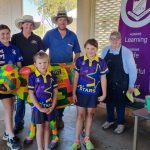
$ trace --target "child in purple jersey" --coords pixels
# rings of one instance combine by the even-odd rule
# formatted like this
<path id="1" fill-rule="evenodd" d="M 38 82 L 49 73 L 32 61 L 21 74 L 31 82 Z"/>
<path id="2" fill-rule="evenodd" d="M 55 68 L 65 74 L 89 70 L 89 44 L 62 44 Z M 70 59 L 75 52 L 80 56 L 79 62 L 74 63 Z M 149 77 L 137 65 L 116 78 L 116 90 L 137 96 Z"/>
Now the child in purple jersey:
<path id="1" fill-rule="evenodd" d="M 106 85 L 107 83 L 106 78 L 106 74 L 108 70 L 107 66 L 104 60 L 100 59 L 97 55 L 98 48 L 98 44 L 96 40 L 94 39 L 88 39 L 84 45 L 85 51 L 85 55 L 77 59 L 76 64 L 74 80 L 73 91 L 73 99 L 77 106 L 77 111 L 76 132 L 76 138 L 74 143 L 71 148 L 71 150 L 77 150 L 81 148 L 80 141 L 80 136 L 83 126 L 83 122 L 85 125 L 85 133 L 84 144 L 87 150 L 93 150 L 94 146 L 90 140 L 90 135 L 92 124 L 94 114 L 96 110 L 97 104 L 105 99 L 106 95 Z"/>
<path id="2" fill-rule="evenodd" d="M 53 77 L 49 68 L 49 56 L 43 51 L 39 51 L 34 57 L 34 64 L 36 68 L 35 72 L 30 74 L 28 81 L 28 84 L 29 94 L 33 102 L 34 108 L 33 106 L 32 117 L 32 121 L 35 125 L 36 123 L 36 138 L 37 142 L 38 150 L 48 150 L 48 148 L 50 132 L 49 122 L 53 119 L 55 118 L 55 111 L 54 111 L 57 101 L 58 90 L 57 89 L 57 84 Z"/>
<path id="3" fill-rule="evenodd" d="M 10 31 L 9 27 L 3 24 L 0 24 L 0 67 L 7 64 L 13 64 L 17 66 L 17 67 L 21 67 L 21 61 L 23 60 L 21 55 L 20 54 L 19 49 L 16 47 L 11 43 L 10 42 Z M 2 105 L 3 103 L 5 118 L 4 116 L 5 124 L 5 131 L 2 139 L 6 141 L 7 141 L 7 146 L 11 148 L 11 150 L 20 150 L 21 148 L 20 144 L 17 141 L 13 131 L 13 108 L 14 102 L 15 100 L 14 95 L 10 94 L 0 94 L 0 100 L 2 100 Z"/>

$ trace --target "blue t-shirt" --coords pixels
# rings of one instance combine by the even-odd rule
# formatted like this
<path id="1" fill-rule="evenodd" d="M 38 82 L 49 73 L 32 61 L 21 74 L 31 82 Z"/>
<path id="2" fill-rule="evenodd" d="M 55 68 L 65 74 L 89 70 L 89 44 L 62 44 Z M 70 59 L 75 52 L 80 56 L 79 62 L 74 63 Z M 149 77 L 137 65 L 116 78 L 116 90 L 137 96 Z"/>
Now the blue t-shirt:
<path id="1" fill-rule="evenodd" d="M 100 77 L 108 73 L 108 68 L 104 60 L 100 58 L 97 55 L 93 61 L 90 61 L 86 56 L 79 57 L 76 62 L 76 66 L 75 70 L 79 73 L 79 77 L 77 87 L 77 92 L 83 94 L 94 95 L 98 96 L 100 95 L 102 91 L 101 90 L 101 86 Z"/>
<path id="2" fill-rule="evenodd" d="M 28 89 L 34 91 L 36 97 L 39 103 L 44 107 L 51 107 L 52 103 L 53 94 L 53 90 L 58 86 L 54 77 L 51 73 L 52 72 L 47 71 L 46 75 L 41 75 L 39 71 L 37 69 L 35 72 L 30 74 L 29 76 L 28 83 Z M 35 111 L 38 108 L 34 107 L 33 107 Z"/>
<path id="3" fill-rule="evenodd" d="M 6 64 L 17 64 L 15 63 L 23 61 L 23 59 L 20 53 L 20 50 L 15 46 L 11 43 L 10 43 L 8 47 L 3 44 L 0 42 L 0 66 L 2 66 Z"/>
<path id="4" fill-rule="evenodd" d="M 71 31 L 67 29 L 67 31 L 65 36 L 63 39 L 58 29 L 58 27 L 47 32 L 44 37 L 43 40 L 44 45 L 46 49 L 49 48 L 49 52 L 51 63 L 65 63 L 72 62 L 73 60 L 73 52 L 76 53 L 77 53 L 81 52 L 78 40 L 76 34 Z"/>

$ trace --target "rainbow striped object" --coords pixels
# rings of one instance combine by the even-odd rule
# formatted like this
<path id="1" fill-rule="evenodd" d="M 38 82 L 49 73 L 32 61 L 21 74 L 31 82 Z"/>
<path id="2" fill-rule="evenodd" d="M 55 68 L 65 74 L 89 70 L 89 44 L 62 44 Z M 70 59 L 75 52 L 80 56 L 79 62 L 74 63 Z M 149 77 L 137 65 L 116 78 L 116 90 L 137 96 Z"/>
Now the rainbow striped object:
<path id="1" fill-rule="evenodd" d="M 67 106 L 72 103 L 72 84 L 74 72 L 74 66 L 73 64 L 69 64 L 63 63 L 65 64 L 53 64 L 50 66 L 52 71 L 52 73 L 56 75 L 56 79 L 58 84 L 58 101 L 57 108 L 63 108 Z M 20 74 L 21 85 L 19 89 L 17 91 L 16 96 L 23 100 L 27 101 L 28 103 L 32 105 L 32 101 L 29 96 L 28 91 L 27 83 L 28 77 L 31 72 L 35 71 L 35 69 L 34 65 L 30 65 L 30 66 L 23 67 L 19 72 Z"/>

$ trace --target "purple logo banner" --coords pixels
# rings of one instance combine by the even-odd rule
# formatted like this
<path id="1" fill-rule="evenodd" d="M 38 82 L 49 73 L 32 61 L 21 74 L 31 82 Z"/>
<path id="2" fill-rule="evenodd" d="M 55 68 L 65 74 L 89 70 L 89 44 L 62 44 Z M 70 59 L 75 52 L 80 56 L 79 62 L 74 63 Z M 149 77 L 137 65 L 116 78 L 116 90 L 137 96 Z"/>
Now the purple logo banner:
<path id="1" fill-rule="evenodd" d="M 140 89 L 141 94 L 138 98 L 145 99 L 145 95 L 146 95 L 150 94 L 150 0 L 122 0 L 121 11 L 119 26 L 119 31 L 121 32 L 122 38 L 122 44 L 132 50 L 137 66 L 138 72 L 138 77 L 136 83 L 136 87 Z"/>

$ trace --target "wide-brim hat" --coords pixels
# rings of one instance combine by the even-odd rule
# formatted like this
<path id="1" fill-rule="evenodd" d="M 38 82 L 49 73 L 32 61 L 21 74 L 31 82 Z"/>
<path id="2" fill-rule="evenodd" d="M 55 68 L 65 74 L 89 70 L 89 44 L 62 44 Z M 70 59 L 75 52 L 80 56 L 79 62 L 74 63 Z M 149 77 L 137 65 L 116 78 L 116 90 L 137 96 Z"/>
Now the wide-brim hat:
<path id="1" fill-rule="evenodd" d="M 41 22 L 35 22 L 32 16 L 30 15 L 24 15 L 24 16 L 15 20 L 15 24 L 17 28 L 21 29 L 22 28 L 22 24 L 26 22 L 30 22 L 33 23 L 33 30 L 37 29 L 38 27 L 39 29 L 40 23 Z"/>
<path id="2" fill-rule="evenodd" d="M 67 17 L 67 13 L 64 9 L 63 11 L 58 11 L 57 16 L 53 16 L 51 19 L 54 24 L 57 24 L 57 19 L 63 17 L 67 18 L 68 24 L 68 25 L 72 23 L 73 22 L 73 18 L 68 16 Z"/>

